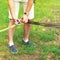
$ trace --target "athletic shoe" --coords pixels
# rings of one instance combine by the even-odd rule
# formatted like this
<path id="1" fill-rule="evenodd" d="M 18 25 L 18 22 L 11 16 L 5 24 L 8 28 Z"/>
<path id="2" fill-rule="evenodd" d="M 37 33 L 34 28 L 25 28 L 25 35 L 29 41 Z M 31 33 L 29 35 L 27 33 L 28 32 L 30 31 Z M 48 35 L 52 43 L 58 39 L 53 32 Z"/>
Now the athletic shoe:
<path id="1" fill-rule="evenodd" d="M 14 45 L 10 46 L 9 47 L 12 54 L 17 54 L 18 52 Z"/>
<path id="2" fill-rule="evenodd" d="M 22 42 L 22 43 L 28 45 L 32 45 L 34 44 L 30 41 L 26 42 L 25 43 L 23 39 Z"/>

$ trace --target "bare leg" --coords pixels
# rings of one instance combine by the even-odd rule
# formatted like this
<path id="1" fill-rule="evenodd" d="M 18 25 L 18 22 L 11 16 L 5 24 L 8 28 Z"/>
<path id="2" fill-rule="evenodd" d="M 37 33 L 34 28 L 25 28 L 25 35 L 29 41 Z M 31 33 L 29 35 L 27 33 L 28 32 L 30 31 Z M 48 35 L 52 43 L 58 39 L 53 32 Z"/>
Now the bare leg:
<path id="1" fill-rule="evenodd" d="M 26 23 L 24 25 L 24 40 L 28 39 L 29 37 L 29 36 L 31 25 Z"/>
<path id="2" fill-rule="evenodd" d="M 9 42 L 9 48 L 12 54 L 17 54 L 18 52 L 18 51 L 14 45 L 13 41 L 13 37 L 15 29 L 15 27 L 8 30 L 8 34 L 9 40 L 8 38 Z M 14 20 L 10 20 L 8 28 L 9 27 L 10 27 L 15 23 Z"/>
<path id="3" fill-rule="evenodd" d="M 9 43 L 12 43 L 13 41 L 13 35 L 15 30 L 15 26 L 14 28 L 8 30 L 8 33 Z M 10 20 L 9 25 L 8 27 L 12 26 L 14 24 L 14 20 Z"/>

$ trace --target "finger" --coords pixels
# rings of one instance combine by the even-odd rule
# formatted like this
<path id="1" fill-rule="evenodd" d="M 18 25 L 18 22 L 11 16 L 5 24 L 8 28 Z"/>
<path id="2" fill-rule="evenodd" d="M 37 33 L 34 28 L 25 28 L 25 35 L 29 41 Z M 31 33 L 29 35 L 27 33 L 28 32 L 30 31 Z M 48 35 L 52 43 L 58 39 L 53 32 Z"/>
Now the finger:
<path id="1" fill-rule="evenodd" d="M 26 23 L 28 23 L 28 20 L 25 20 L 27 21 L 23 21 Z"/>
<path id="2" fill-rule="evenodd" d="M 24 21 L 22 17 L 20 20 L 23 24 Z"/>

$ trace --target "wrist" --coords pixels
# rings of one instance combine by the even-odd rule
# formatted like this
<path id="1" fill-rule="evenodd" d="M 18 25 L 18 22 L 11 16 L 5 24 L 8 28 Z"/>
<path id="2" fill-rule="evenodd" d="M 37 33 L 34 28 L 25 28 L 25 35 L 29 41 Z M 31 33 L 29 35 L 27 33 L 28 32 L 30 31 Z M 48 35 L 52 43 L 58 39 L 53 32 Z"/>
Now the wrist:
<path id="1" fill-rule="evenodd" d="M 25 12 L 24 13 L 27 17 L 29 14 Z"/>
<path id="2" fill-rule="evenodd" d="M 12 18 L 13 20 L 17 20 L 17 18 L 13 17 Z"/>

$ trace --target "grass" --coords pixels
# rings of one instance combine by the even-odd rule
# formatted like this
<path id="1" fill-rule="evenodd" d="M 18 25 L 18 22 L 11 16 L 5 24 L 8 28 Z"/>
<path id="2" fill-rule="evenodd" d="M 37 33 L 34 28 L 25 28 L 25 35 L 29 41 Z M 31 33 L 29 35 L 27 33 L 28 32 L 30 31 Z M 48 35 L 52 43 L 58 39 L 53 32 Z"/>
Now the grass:
<path id="1" fill-rule="evenodd" d="M 29 39 L 33 42 L 34 42 L 34 43 L 36 47 L 22 44 L 22 39 L 24 30 L 23 32 L 23 23 L 22 25 L 17 27 L 14 34 L 14 41 L 15 45 L 17 48 L 19 52 L 17 55 L 12 55 L 9 50 L 8 47 L 8 35 L 7 31 L 3 32 L 0 33 L 0 60 L 60 60 L 60 46 L 56 44 L 57 42 L 56 43 L 57 39 L 57 34 L 58 30 L 53 28 L 49 28 L 40 26 L 32 25 Z M 48 0 L 50 1 L 46 0 L 36 0 L 35 5 L 35 16 L 34 21 L 39 21 L 40 23 L 43 19 L 44 22 L 45 18 L 50 19 L 53 23 L 57 18 L 58 17 L 55 17 L 60 15 L 58 13 L 60 13 L 60 9 L 56 7 L 59 7 L 60 5 L 60 0 Z M 1 2 L 0 7 L 0 30 L 7 27 L 9 22 L 8 15 L 8 7 L 7 0 L 3 2 L 2 0 L 0 2 Z M 22 17 L 23 12 L 22 8 L 23 10 L 22 6 L 24 5 L 21 5 L 21 12 L 19 12 L 19 18 Z M 58 14 L 56 15 L 54 14 L 56 13 Z M 57 11 L 58 9 L 58 12 L 56 12 Z"/>

